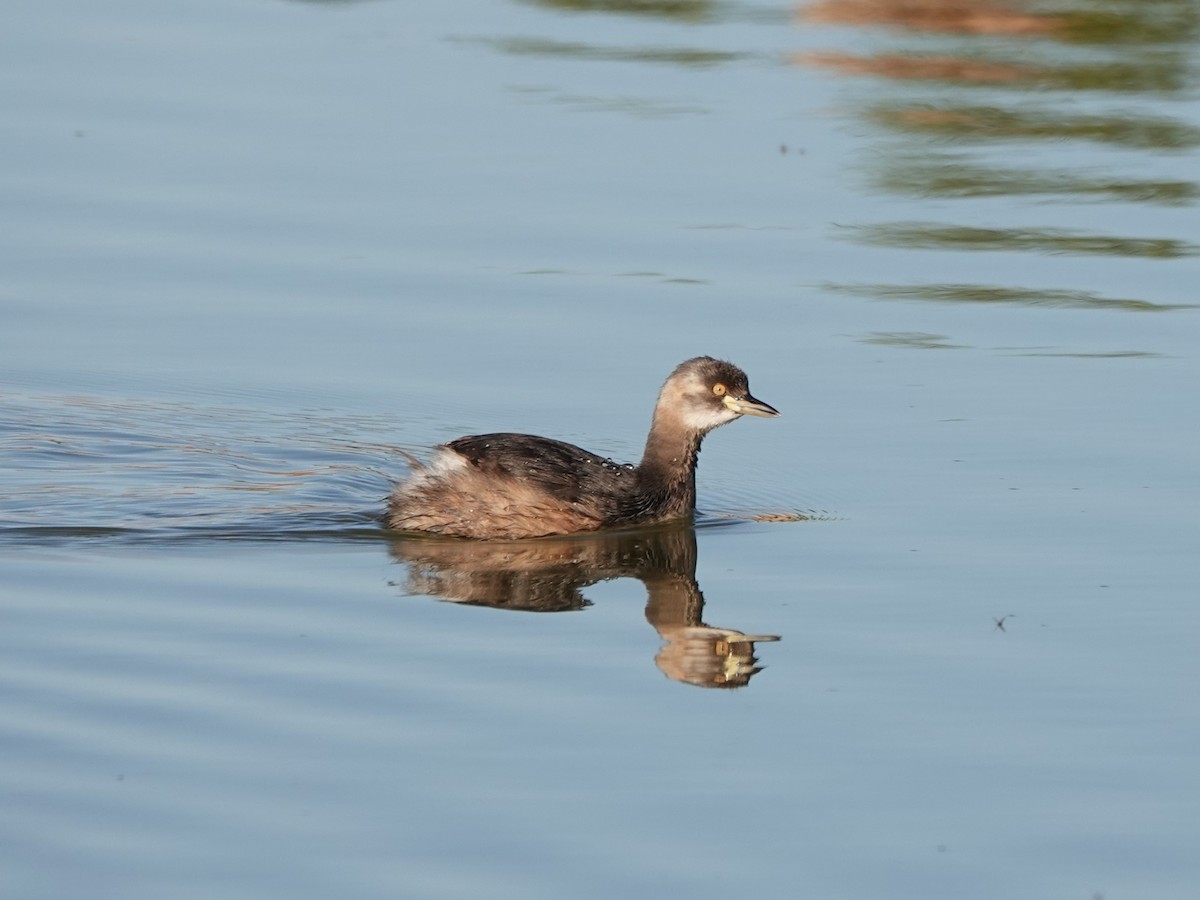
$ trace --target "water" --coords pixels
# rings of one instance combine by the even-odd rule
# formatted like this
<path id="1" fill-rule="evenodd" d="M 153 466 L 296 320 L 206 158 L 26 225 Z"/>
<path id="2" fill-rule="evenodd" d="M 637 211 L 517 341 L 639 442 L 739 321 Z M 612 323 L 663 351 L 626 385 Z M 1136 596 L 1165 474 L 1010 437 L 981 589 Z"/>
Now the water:
<path id="1" fill-rule="evenodd" d="M 1197 571 L 1197 260 L 1197 12 L 1190 2 L 1014 4 L 614 4 L 178 3 L 53 1 L 12 13 L 3 35 L 0 304 L 0 889 L 11 898 L 628 896 L 1182 898 L 1196 893 Z M 740 421 L 710 436 L 701 459 L 699 526 L 490 547 L 386 535 L 376 520 L 403 456 L 464 433 L 514 429 L 552 435 L 623 461 L 637 459 L 656 386 L 676 362 L 701 352 L 736 360 L 783 419 Z"/>

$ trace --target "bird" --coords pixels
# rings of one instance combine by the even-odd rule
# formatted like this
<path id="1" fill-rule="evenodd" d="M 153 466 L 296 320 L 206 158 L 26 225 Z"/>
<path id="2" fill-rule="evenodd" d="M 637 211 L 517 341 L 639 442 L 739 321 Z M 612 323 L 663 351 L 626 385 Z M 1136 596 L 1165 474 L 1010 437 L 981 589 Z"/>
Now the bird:
<path id="1" fill-rule="evenodd" d="M 747 375 L 734 364 L 702 355 L 682 362 L 670 373 L 659 393 L 641 462 L 623 465 L 566 442 L 527 434 L 498 433 L 464 436 L 437 447 L 428 464 L 412 459 L 413 472 L 389 494 L 385 519 L 386 526 L 395 531 L 485 540 L 517 540 L 688 520 L 694 516 L 696 499 L 695 471 L 701 442 L 711 430 L 744 416 L 779 417 L 777 409 L 751 396 Z"/>

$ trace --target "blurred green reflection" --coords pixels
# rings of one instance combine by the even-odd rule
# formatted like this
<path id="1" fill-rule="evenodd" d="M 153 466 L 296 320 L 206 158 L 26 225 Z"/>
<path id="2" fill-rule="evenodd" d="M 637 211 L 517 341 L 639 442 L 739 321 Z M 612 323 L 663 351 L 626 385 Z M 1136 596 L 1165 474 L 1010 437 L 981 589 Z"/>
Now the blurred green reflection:
<path id="1" fill-rule="evenodd" d="M 1139 238 L 1087 233 L 1055 228 L 985 228 L 929 223 L 900 222 L 845 227 L 845 231 L 862 243 L 901 248 L 959 250 L 1027 251 L 1056 254 L 1097 255 L 1159 259 L 1173 259 L 1197 255 L 1200 245 L 1168 238 Z"/>
<path id="2" fill-rule="evenodd" d="M 571 12 L 594 12 L 651 17 L 688 22 L 704 21 L 713 18 L 714 4 L 705 0 L 526 0 L 534 5 Z"/>
<path id="3" fill-rule="evenodd" d="M 946 335 L 932 334 L 921 332 L 874 332 L 858 340 L 864 343 L 912 349 L 967 349 L 967 345 L 949 343 Z"/>
<path id="4" fill-rule="evenodd" d="M 1034 351 L 1014 352 L 1008 355 L 1018 356 L 1041 357 L 1054 357 L 1084 359 L 1115 359 L 1138 358 L 1163 358 L 1164 354 L 1151 351 L 1122 350 L 1118 351 L 1096 352 Z"/>
<path id="5" fill-rule="evenodd" d="M 676 102 L 626 94 L 607 96 L 560 92 L 544 86 L 534 85 L 515 85 L 508 88 L 512 93 L 520 94 L 583 112 L 617 112 L 643 119 L 661 119 L 685 116 L 707 115 L 710 110 L 700 104 Z"/>
<path id="6" fill-rule="evenodd" d="M 794 55 L 793 62 L 829 69 L 842 74 L 880 77 L 905 81 L 934 81 L 962 87 L 988 87 L 999 84 L 1018 90 L 1075 90 L 1175 94 L 1187 88 L 1185 55 L 1175 51 L 1122 63 L 1102 61 L 1047 65 L 1028 62 L 1023 59 L 1002 58 L 991 54 L 960 57 L 913 52 L 890 53 L 865 56 L 826 51 Z"/>
<path id="7" fill-rule="evenodd" d="M 874 123 L 892 130 L 972 141 L 1043 140 L 1084 140 L 1133 148 L 1184 149 L 1200 145 L 1200 130 L 1176 119 L 1141 115 L 1128 112 L 1110 115 L 1069 114 L 1060 109 L 1004 109 L 992 106 L 948 105 L 938 107 L 922 104 L 877 106 L 867 114 Z"/>
<path id="8" fill-rule="evenodd" d="M 1200 6 L 1193 0 L 1104 0 L 1104 2 L 1077 4 L 1063 15 L 1064 24 L 1063 37 L 1073 42 L 1109 45 L 1171 45 L 1195 40 L 1200 29 Z"/>
<path id="9" fill-rule="evenodd" d="M 964 201 L 997 196 L 1043 200 L 1020 227 L 976 227 L 985 218 L 974 205 L 959 211 L 968 223 L 896 221 L 850 227 L 845 234 L 859 243 L 900 249 L 1005 251 L 1070 256 L 1099 256 L 1156 261 L 1196 257 L 1196 234 L 1180 229 L 1177 218 L 1146 219 L 1135 229 L 1127 225 L 1126 205 L 1190 206 L 1200 197 L 1200 174 L 1183 155 L 1200 147 L 1200 122 L 1193 102 L 1197 88 L 1195 60 L 1200 32 L 1200 1 L 1183 0 L 813 0 L 796 5 L 797 22 L 842 26 L 829 39 L 840 43 L 795 54 L 792 62 L 857 79 L 862 91 L 846 108 L 869 127 L 863 161 L 874 189 L 896 196 Z M 959 302 L 1001 302 L 1081 308 L 1169 309 L 1179 307 L 1136 300 L 1112 300 L 1081 292 L 935 285 L 917 288 L 876 286 L 864 293 Z M 1055 204 L 1108 204 L 1099 227 L 1137 230 L 1138 236 L 1078 230 L 1046 213 Z"/>
<path id="10" fill-rule="evenodd" d="M 877 176 L 876 184 L 889 192 L 929 197 L 957 198 L 1014 195 L 1039 195 L 1072 197 L 1083 200 L 1135 202 L 1168 205 L 1187 205 L 1200 196 L 1200 186 L 1191 181 L 1120 178 L 1114 174 L 1086 175 L 1076 171 L 1060 169 L 1023 169 L 974 164 L 957 155 L 899 154 L 886 160 Z"/>
<path id="11" fill-rule="evenodd" d="M 585 60 L 664 63 L 692 67 L 714 66 L 746 58 L 750 55 L 742 53 L 679 47 L 633 47 L 603 46 L 586 43 L 561 41 L 543 38 L 512 37 L 485 40 L 503 51 L 514 55 L 566 57 Z"/>
<path id="12" fill-rule="evenodd" d="M 823 285 L 826 290 L 874 299 L 895 300 L 911 300 L 944 303 L 1005 304 L 1091 310 L 1113 310 L 1143 312 L 1161 312 L 1196 307 L 1200 304 L 1167 304 L 1138 299 L 1105 297 L 1088 291 L 1056 289 L 1033 289 L 1014 287 L 971 284 L 871 284 L 830 283 Z"/>

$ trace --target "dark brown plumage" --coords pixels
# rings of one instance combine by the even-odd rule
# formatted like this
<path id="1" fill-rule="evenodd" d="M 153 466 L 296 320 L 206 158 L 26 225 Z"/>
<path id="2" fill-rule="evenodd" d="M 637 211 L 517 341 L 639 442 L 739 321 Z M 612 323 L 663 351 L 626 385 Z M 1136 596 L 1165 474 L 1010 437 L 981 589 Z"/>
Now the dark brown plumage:
<path id="1" fill-rule="evenodd" d="M 389 499 L 386 521 L 391 529 L 484 539 L 515 539 L 593 531 L 606 528 L 690 518 L 695 508 L 695 470 L 700 444 L 707 432 L 744 414 L 773 417 L 780 413 L 750 395 L 746 375 L 735 365 L 708 357 L 697 357 L 681 364 L 669 375 L 660 392 L 642 460 L 638 466 L 619 464 L 562 441 L 522 434 L 500 433 L 464 437 L 440 446 L 429 465 L 419 465 L 409 479 L 396 487 Z"/>

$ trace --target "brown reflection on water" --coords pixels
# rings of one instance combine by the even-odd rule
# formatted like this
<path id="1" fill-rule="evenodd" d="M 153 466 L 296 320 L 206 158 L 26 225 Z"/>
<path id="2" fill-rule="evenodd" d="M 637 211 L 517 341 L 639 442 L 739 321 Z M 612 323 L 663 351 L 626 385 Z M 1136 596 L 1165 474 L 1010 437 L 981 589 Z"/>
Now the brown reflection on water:
<path id="1" fill-rule="evenodd" d="M 899 54 L 884 54 L 868 57 L 832 52 L 805 53 L 793 56 L 795 62 L 837 70 L 844 74 L 882 76 L 896 79 L 941 80 L 992 82 L 1010 82 L 1028 80 L 1033 74 L 1028 67 L 943 56 L 907 56 Z"/>
<path id="2" fill-rule="evenodd" d="M 1026 11 L 1025 4 L 1011 3 L 977 2 L 970 0 L 824 0 L 801 8 L 798 14 L 807 21 L 830 24 L 883 25 L 933 32 L 1004 35 L 1041 35 L 1065 31 L 1069 26 L 1069 21 L 1065 16 Z"/>
<path id="3" fill-rule="evenodd" d="M 645 616 L 665 642 L 654 660 L 663 673 L 674 680 L 703 687 L 728 688 L 744 687 L 759 670 L 754 644 L 780 639 L 772 635 L 749 635 L 735 629 L 712 626 L 703 623 L 704 598 L 696 581 L 697 545 L 692 527 L 668 527 L 620 533 L 511 542 L 489 542 L 408 537 L 394 539 L 389 546 L 394 558 L 409 567 L 404 592 L 432 596 L 459 603 L 530 612 L 557 612 L 583 609 L 591 604 L 582 591 L 590 585 L 628 576 L 641 580 L 649 592 Z"/>
<path id="4" fill-rule="evenodd" d="M 1200 26 L 1200 12 L 1193 0 L 1142 0 L 1138 2 L 1115 3 L 1080 0 L 1055 4 L 1052 11 L 1028 0 L 817 0 L 797 6 L 797 20 L 819 24 L 882 26 L 916 32 L 944 34 L 1031 37 L 1050 37 L 1075 43 L 1125 44 L 1170 43 L 1191 38 Z"/>

